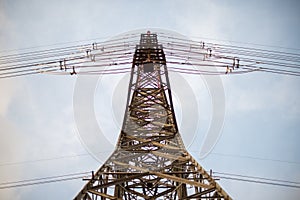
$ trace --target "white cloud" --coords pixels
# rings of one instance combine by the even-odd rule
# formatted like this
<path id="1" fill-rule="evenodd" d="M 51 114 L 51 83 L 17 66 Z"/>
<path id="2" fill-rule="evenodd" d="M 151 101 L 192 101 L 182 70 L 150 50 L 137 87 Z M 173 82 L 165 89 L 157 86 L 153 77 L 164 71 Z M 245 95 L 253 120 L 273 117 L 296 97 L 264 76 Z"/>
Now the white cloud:
<path id="1" fill-rule="evenodd" d="M 0 115 L 1 138 L 0 143 L 1 150 L 0 153 L 0 171 L 1 183 L 9 181 L 17 181 L 23 178 L 23 170 L 21 166 L 10 164 L 17 160 L 21 160 L 25 157 L 23 151 L 25 147 L 25 143 L 26 139 L 16 127 L 16 125 L 8 120 L 4 117 Z M 19 194 L 16 189 L 0 189 L 0 199 L 17 199 L 15 200 L 21 199 Z"/>
<path id="2" fill-rule="evenodd" d="M 10 106 L 11 102 L 17 91 L 20 86 L 17 82 L 16 84 L 13 80 L 6 79 L 8 80 L 0 80 L 0 91 L 1 95 L 0 102 L 0 115 L 5 116 L 5 115 L 7 111 L 9 106 Z"/>

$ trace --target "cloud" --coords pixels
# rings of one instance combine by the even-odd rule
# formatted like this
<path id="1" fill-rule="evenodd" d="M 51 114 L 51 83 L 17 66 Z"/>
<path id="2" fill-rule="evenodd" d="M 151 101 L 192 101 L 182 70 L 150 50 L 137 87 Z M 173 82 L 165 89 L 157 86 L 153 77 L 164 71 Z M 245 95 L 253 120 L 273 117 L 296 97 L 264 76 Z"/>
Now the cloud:
<path id="1" fill-rule="evenodd" d="M 10 79 L 5 80 L 0 80 L 0 92 L 1 96 L 0 101 L 0 137 L 1 135 L 0 145 L 1 149 L 0 154 L 0 172 L 1 182 L 16 181 L 22 179 L 23 175 L 23 166 L 11 164 L 17 161 L 24 160 L 25 154 L 24 149 L 26 148 L 27 138 L 23 135 L 18 123 L 9 117 L 11 109 L 14 107 L 14 102 L 18 95 L 22 87 L 21 88 L 22 81 L 17 82 Z M 21 199 L 21 194 L 15 189 L 0 189 L 0 199 Z"/>
<path id="2" fill-rule="evenodd" d="M 0 56 L 2 53 L 6 53 L 4 51 L 4 49 L 10 48 L 8 49 L 12 49 L 16 48 L 15 45 L 14 41 L 17 35 L 15 29 L 14 23 L 13 22 L 9 17 L 5 8 L 3 1 L 0 1 L 0 27 L 1 25 L 0 34 Z"/>
<path id="3" fill-rule="evenodd" d="M 19 85 L 14 82 L 15 81 L 9 80 L 0 80 L 0 91 L 1 95 L 0 102 L 0 115 L 5 116 L 14 96 L 15 95 L 17 90 L 19 86 Z"/>

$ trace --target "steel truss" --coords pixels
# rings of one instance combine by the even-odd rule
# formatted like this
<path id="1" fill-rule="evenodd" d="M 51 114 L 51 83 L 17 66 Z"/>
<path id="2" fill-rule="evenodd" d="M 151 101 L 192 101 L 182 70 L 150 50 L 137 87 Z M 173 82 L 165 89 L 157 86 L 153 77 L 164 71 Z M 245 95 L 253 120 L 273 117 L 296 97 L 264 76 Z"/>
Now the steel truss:
<path id="1" fill-rule="evenodd" d="M 126 109 L 121 132 L 115 151 L 93 176 L 75 198 L 75 200 L 116 199 L 120 200 L 143 199 L 172 199 L 176 200 L 191 199 L 202 199 L 231 200 L 231 198 L 207 172 L 192 157 L 185 148 L 178 130 L 174 111 L 166 61 L 162 45 L 158 44 L 157 35 L 148 33 L 146 34 L 141 34 L 140 44 L 136 46 L 135 53 L 133 59 Z"/>

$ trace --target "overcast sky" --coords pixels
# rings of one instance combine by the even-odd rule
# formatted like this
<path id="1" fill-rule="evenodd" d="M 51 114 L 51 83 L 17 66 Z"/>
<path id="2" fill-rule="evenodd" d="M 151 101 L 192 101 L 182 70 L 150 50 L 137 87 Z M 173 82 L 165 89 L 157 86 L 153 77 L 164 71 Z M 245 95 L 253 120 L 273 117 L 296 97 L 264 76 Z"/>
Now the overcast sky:
<path id="1" fill-rule="evenodd" d="M 159 28 L 174 31 L 195 39 L 209 38 L 231 44 L 231 41 L 280 47 L 297 48 L 299 54 L 300 16 L 300 4 L 298 0 L 240 1 L 213 1 L 191 0 L 147 1 L 143 0 L 121 1 L 33 0 L 0 0 L 0 54 L 6 53 L 10 50 L 41 46 L 50 47 L 54 44 L 70 42 L 65 45 L 76 44 L 76 41 L 90 41 L 96 37 L 100 41 L 121 33 L 137 29 Z M 300 78 L 262 73 L 254 73 L 244 75 L 222 77 L 225 95 L 226 116 L 222 134 L 211 154 L 201 160 L 198 156 L 208 124 L 199 127 L 199 135 L 196 135 L 189 149 L 194 156 L 206 170 L 212 169 L 216 171 L 300 182 L 300 149 L 298 144 L 300 140 L 299 128 L 300 120 Z M 76 77 L 44 75 L 31 76 L 0 80 L 0 184 L 4 182 L 97 170 L 102 164 L 91 155 L 87 154 L 92 148 L 83 143 L 75 123 L 73 99 Z M 72 199 L 85 183 L 81 180 L 9 189 L 0 189 L 0 199 L 30 200 L 35 199 Z M 254 199 L 297 199 L 300 195 L 300 189 L 224 180 L 219 183 L 235 199 L 249 200 Z M 112 100 L 113 92 L 107 100 L 99 88 L 104 87 L 104 82 L 96 91 L 95 97 L 101 102 L 113 104 Z M 205 114 L 210 115 L 202 100 L 199 104 L 199 116 L 205 123 Z M 184 110 L 179 108 L 189 99 L 174 100 L 181 120 Z M 209 98 L 208 92 L 199 93 L 196 99 Z M 182 130 L 182 135 L 186 141 L 190 141 L 190 135 Z M 123 87 L 115 83 L 115 91 Z M 116 138 L 119 133 L 117 129 L 112 135 Z M 189 84 L 193 89 L 201 86 Z M 284 52 L 292 49 L 279 49 Z M 178 86 L 176 94 L 180 94 Z"/>

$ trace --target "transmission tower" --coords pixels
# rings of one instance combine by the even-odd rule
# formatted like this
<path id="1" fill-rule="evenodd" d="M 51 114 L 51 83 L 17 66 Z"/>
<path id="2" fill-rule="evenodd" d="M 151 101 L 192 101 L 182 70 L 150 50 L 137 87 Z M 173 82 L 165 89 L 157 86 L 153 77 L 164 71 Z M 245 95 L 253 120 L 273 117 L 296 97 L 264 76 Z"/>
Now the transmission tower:
<path id="1" fill-rule="evenodd" d="M 231 198 L 186 150 L 178 130 L 173 105 L 170 85 L 163 46 L 158 43 L 156 34 L 149 33 L 141 35 L 140 42 L 136 47 L 133 59 L 126 108 L 121 132 L 114 152 L 100 168 L 97 172 L 93 173 L 92 177 L 75 198 L 75 200 L 114 199 L 172 199 L 176 200 L 183 199 L 218 199 L 231 200 Z"/>

